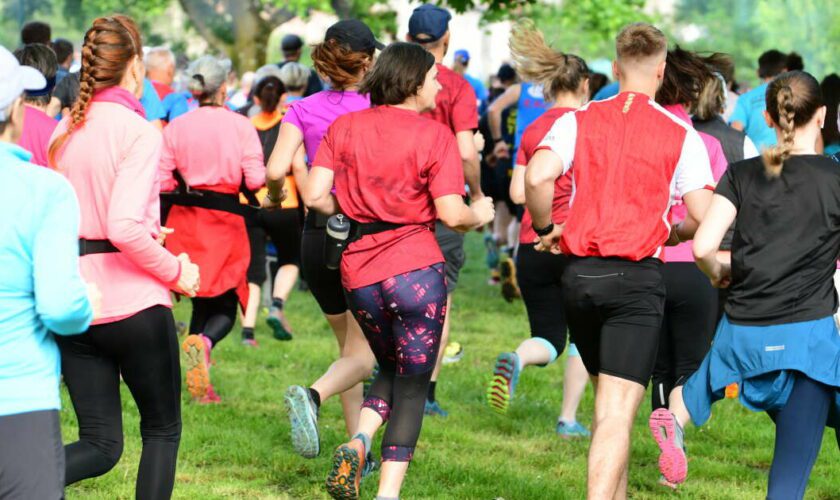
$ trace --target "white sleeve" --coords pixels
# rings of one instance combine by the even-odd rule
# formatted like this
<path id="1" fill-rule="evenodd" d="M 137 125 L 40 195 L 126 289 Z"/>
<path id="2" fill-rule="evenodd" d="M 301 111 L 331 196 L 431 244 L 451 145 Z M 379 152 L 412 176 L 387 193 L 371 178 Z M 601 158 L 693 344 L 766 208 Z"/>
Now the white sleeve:
<path id="1" fill-rule="evenodd" d="M 571 169 L 575 154 L 575 150 L 577 131 L 577 119 L 574 112 L 570 112 L 565 114 L 557 120 L 537 148 L 537 151 L 545 149 L 553 152 L 559 156 L 563 164 L 563 175 Z"/>
<path id="2" fill-rule="evenodd" d="M 676 189 L 679 196 L 683 197 L 689 192 L 715 185 L 711 169 L 709 155 L 699 134 L 693 129 L 689 129 L 685 137 L 681 154 L 675 173 Z"/>
<path id="3" fill-rule="evenodd" d="M 748 159 L 753 158 L 759 156 L 759 153 L 755 145 L 751 139 L 747 135 L 744 138 L 744 146 L 743 144 L 744 152 L 744 159 Z"/>

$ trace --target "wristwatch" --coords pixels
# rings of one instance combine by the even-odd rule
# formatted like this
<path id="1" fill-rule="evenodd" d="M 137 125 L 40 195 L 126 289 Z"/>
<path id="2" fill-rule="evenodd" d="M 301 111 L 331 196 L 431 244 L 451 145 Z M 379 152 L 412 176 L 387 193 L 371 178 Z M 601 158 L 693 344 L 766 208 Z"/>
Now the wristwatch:
<path id="1" fill-rule="evenodd" d="M 535 232 L 539 237 L 543 237 L 549 235 L 553 231 L 554 227 L 553 221 L 546 226 L 546 227 L 542 228 L 538 228 L 532 224 L 532 228 L 533 228 Z"/>

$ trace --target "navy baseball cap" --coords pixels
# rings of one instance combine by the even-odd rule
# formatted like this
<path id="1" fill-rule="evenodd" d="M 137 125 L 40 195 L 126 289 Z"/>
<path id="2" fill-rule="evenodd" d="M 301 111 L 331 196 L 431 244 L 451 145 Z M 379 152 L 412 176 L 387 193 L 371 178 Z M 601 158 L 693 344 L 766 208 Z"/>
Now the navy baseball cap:
<path id="1" fill-rule="evenodd" d="M 448 24 L 451 19 L 451 14 L 445 9 L 429 4 L 424 4 L 414 10 L 409 20 L 409 34 L 414 41 L 425 42 L 433 42 L 438 40 L 444 36 L 448 30 Z"/>
<path id="2" fill-rule="evenodd" d="M 465 49 L 459 49 L 454 53 L 454 57 L 455 59 L 459 59 L 462 63 L 468 63 L 470 60 L 470 56 L 469 52 Z"/>

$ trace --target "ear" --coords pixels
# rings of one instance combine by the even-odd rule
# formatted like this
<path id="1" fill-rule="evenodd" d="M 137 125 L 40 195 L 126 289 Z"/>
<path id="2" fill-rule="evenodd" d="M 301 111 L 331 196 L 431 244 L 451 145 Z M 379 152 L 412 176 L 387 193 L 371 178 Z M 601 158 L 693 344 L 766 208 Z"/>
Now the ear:
<path id="1" fill-rule="evenodd" d="M 665 60 L 662 60 L 657 66 L 657 71 L 656 75 L 658 80 L 663 80 L 664 78 L 665 69 L 667 64 Z"/>
<path id="2" fill-rule="evenodd" d="M 616 59 L 612 63 L 612 72 L 613 80 L 617 82 L 620 78 L 620 72 L 619 65 Z"/>
<path id="3" fill-rule="evenodd" d="M 827 111 L 826 106 L 822 106 L 816 111 L 815 115 L 818 125 L 820 129 L 824 128 Z"/>
<path id="4" fill-rule="evenodd" d="M 768 112 L 766 110 L 762 112 L 766 123 L 768 127 L 773 128 L 775 128 L 775 125 Z"/>

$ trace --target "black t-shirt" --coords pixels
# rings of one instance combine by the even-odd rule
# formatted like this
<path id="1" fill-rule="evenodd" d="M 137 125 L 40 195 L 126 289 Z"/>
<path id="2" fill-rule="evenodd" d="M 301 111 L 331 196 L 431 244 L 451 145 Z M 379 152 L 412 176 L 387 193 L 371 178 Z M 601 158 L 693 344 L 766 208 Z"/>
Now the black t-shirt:
<path id="1" fill-rule="evenodd" d="M 765 168 L 760 157 L 737 162 L 730 166 L 717 185 L 716 193 L 723 196 L 733 203 L 738 211 L 737 222 L 732 247 L 732 281 L 725 311 L 733 323 L 752 325 L 771 325 L 813 320 L 832 315 L 837 310 L 838 302 L 833 279 L 840 250 L 840 166 L 827 157 L 815 155 L 800 155 L 789 158 L 785 163 L 780 177 L 771 179 L 765 175 Z"/>

